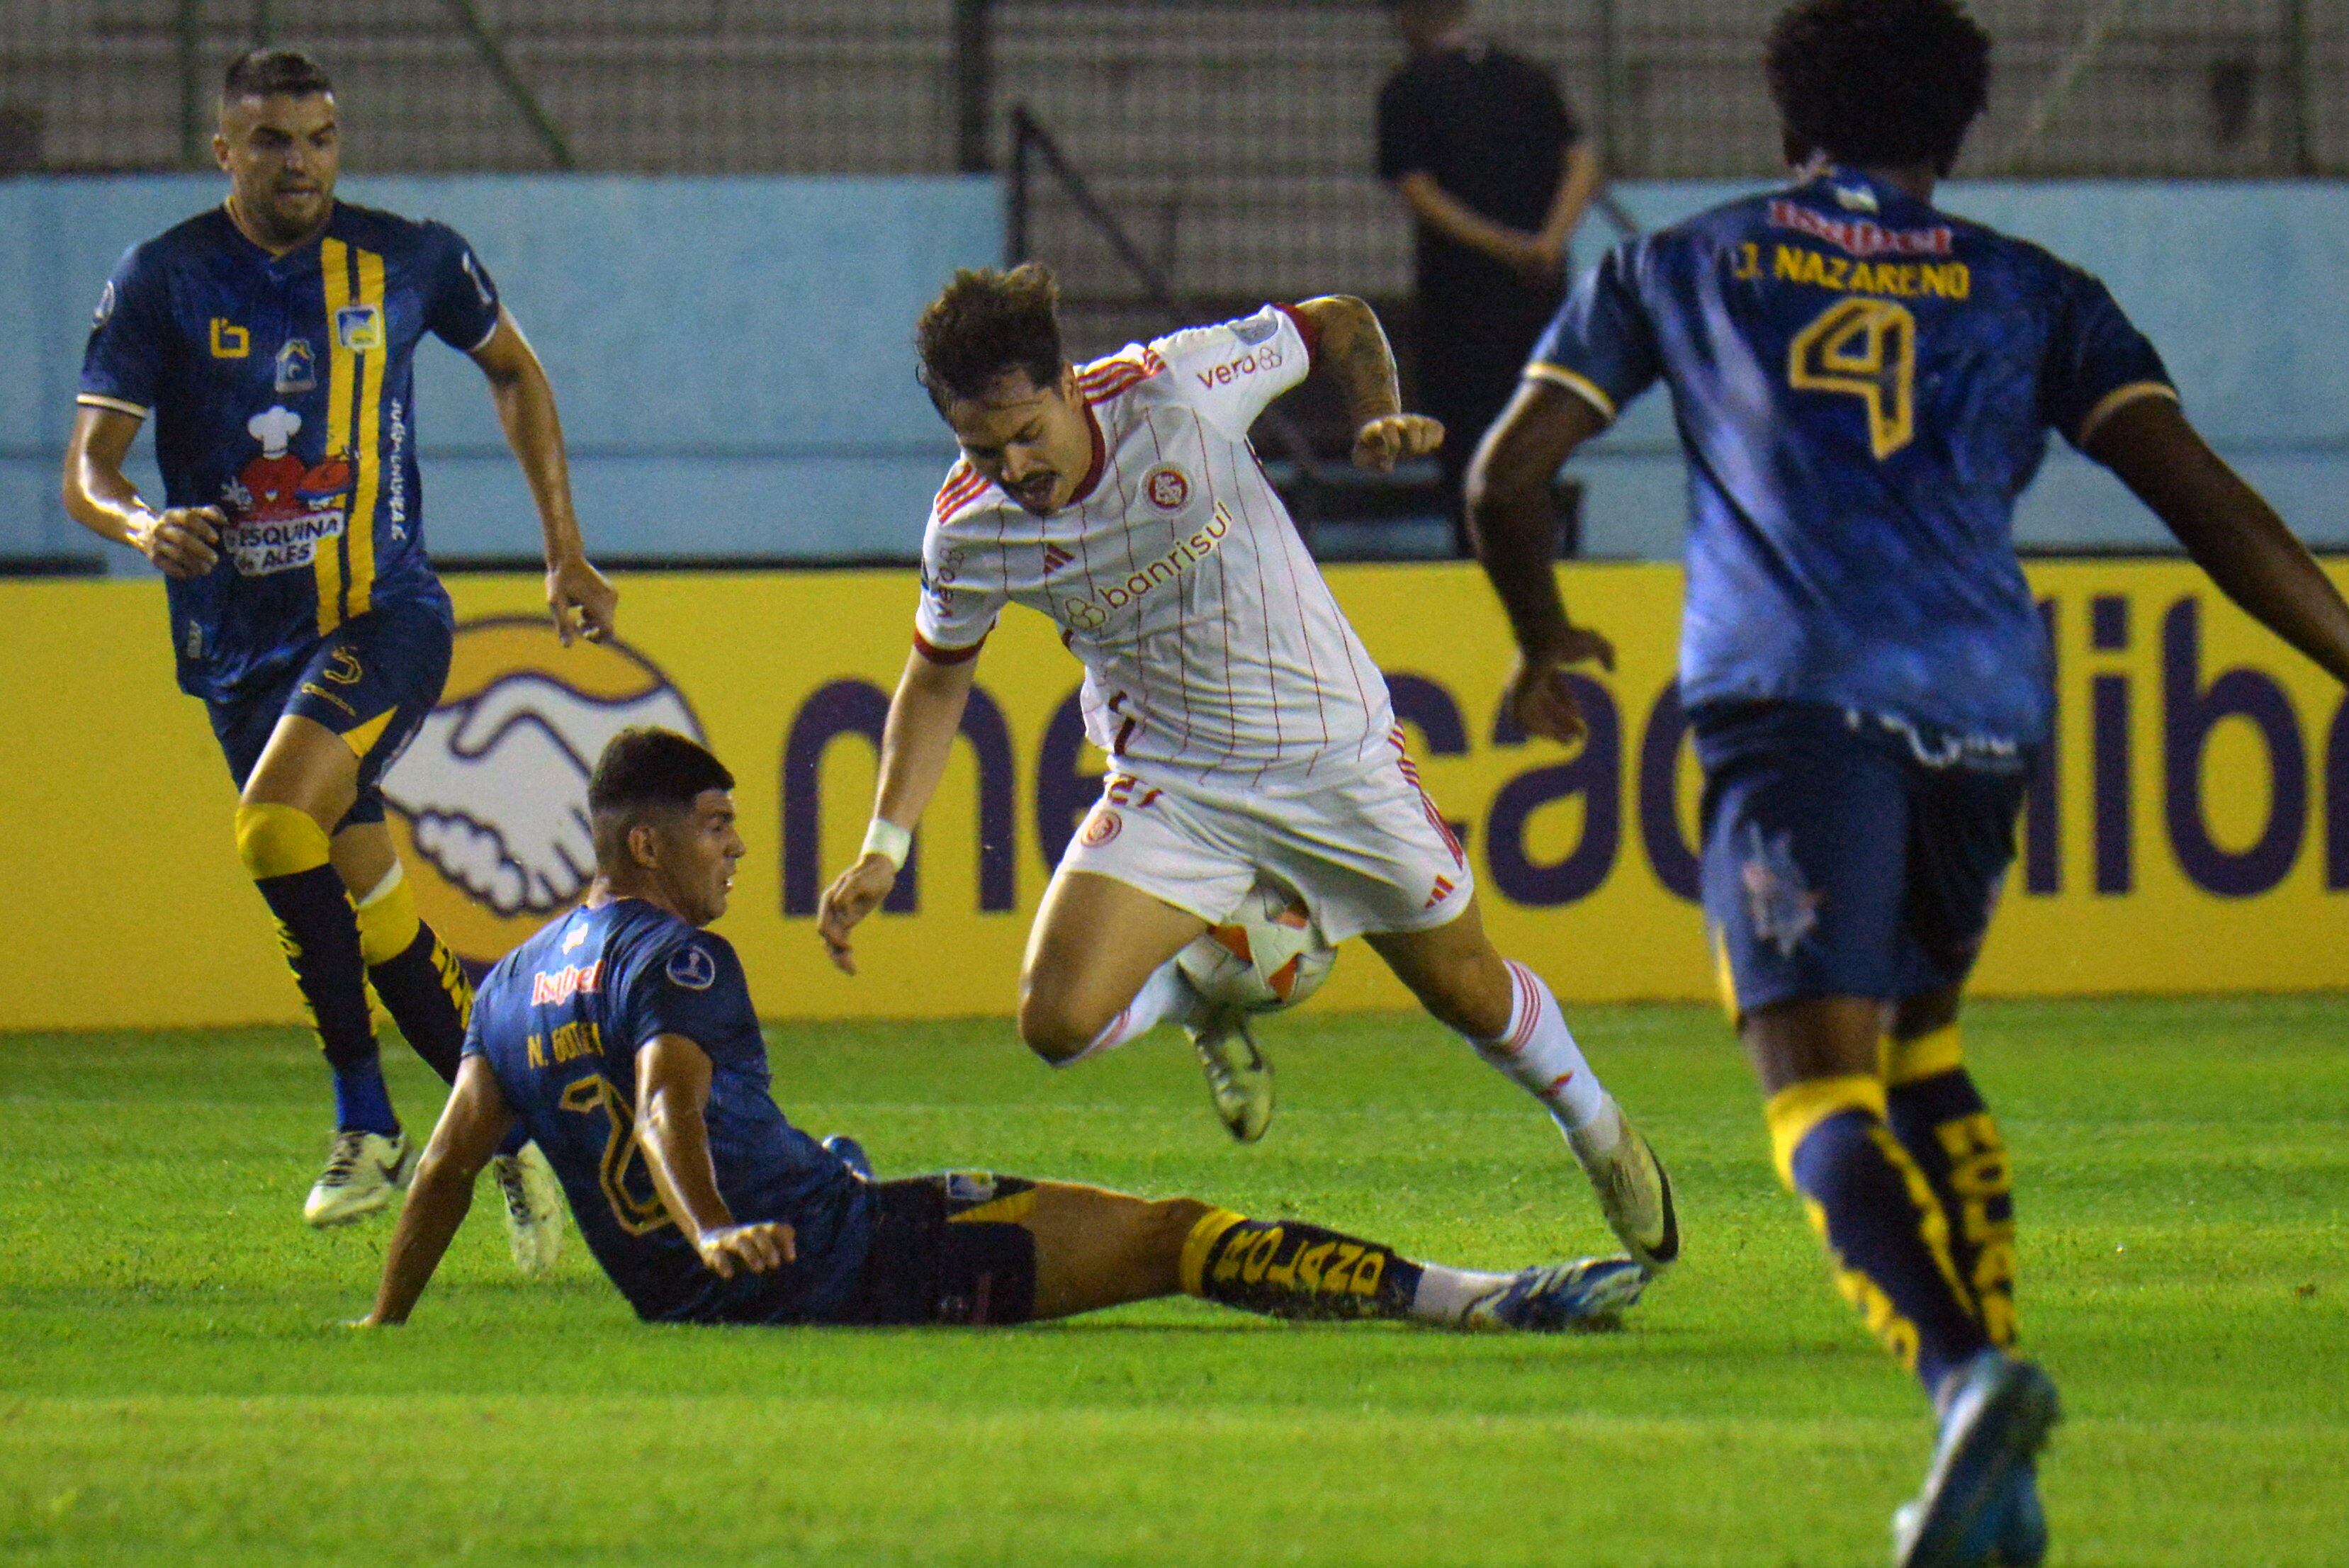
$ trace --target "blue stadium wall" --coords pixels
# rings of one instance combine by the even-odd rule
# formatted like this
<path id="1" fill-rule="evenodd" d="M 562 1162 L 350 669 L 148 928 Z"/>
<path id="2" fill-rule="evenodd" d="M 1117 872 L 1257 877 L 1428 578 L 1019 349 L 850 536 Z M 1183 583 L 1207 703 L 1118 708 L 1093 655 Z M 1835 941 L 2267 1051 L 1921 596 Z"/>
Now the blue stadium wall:
<path id="1" fill-rule="evenodd" d="M 454 222 L 471 238 L 550 366 L 563 402 L 581 511 L 603 555 L 845 559 L 906 556 L 949 449 L 912 378 L 906 333 L 916 310 L 952 267 L 993 260 L 1001 251 L 1000 192 L 988 180 L 480 178 L 350 180 L 351 198 Z M 2039 241 L 2099 273 L 2164 350 L 2198 422 L 2315 544 L 2349 549 L 2349 186 L 2081 182 L 1954 186 L 1948 207 Z M 95 543 L 62 516 L 55 481 L 84 329 L 105 273 L 124 247 L 218 199 L 211 177 L 0 181 L 0 563 L 98 558 Z M 435 552 L 461 558 L 527 556 L 536 548 L 531 508 L 473 372 L 453 355 L 430 350 L 419 363 L 419 417 Z M 1587 548 L 1599 556 L 1668 558 L 1678 553 L 1683 481 L 1664 399 L 1651 396 L 1585 459 Z M 2159 547 L 2159 528 L 2114 482 L 2058 444 L 2018 523 L 2025 545 L 2055 550 Z M 1744 188 L 1670 182 L 1619 189 L 1642 223 L 1661 224 Z"/>

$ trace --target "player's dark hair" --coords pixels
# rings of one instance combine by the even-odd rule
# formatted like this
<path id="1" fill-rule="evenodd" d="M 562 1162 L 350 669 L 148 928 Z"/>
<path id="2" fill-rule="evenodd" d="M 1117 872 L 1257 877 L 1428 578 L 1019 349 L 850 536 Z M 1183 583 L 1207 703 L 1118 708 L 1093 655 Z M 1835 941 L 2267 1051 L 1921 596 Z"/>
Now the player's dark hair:
<path id="1" fill-rule="evenodd" d="M 296 97 L 331 95 L 335 89 L 326 69 L 310 56 L 297 49 L 255 48 L 239 57 L 227 67 L 222 96 L 224 105 L 248 98 Z"/>
<path id="2" fill-rule="evenodd" d="M 667 729 L 641 726 L 622 730 L 605 746 L 587 785 L 591 827 L 599 865 L 607 869 L 626 863 L 628 830 L 652 815 L 689 811 L 699 794 L 711 789 L 731 790 L 736 781 L 731 774 L 709 749 L 687 737 Z"/>
<path id="3" fill-rule="evenodd" d="M 1766 43 L 1769 88 L 1780 116 L 1789 160 L 1799 163 L 1820 152 L 1849 167 L 1894 168 L 1929 163 L 1944 175 L 1952 168 L 1967 131 L 1984 108 L 1990 77 L 1990 37 L 1956 0 L 1803 0 L 1778 16 Z"/>
<path id="4" fill-rule="evenodd" d="M 941 410 L 948 401 L 981 397 L 1002 376 L 1022 370 L 1040 390 L 1056 386 L 1066 360 L 1057 313 L 1059 286 L 1051 272 L 1040 263 L 1028 263 L 1006 271 L 990 268 L 960 270 L 920 317 L 915 337 L 921 362 L 917 378 Z"/>

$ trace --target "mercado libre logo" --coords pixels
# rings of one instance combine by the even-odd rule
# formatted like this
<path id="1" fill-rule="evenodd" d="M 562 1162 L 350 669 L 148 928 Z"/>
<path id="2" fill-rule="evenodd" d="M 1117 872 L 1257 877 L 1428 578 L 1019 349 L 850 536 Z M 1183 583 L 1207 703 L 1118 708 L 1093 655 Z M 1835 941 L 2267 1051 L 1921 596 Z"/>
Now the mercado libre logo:
<path id="1" fill-rule="evenodd" d="M 659 668 L 625 644 L 576 641 L 565 650 L 545 617 L 496 617 L 462 622 L 456 630 L 450 671 L 440 703 L 382 782 L 396 840 L 423 913 L 461 958 L 479 965 L 492 962 L 583 897 L 595 872 L 585 792 L 591 768 L 610 737 L 631 726 L 657 726 L 707 739 L 684 695 Z"/>

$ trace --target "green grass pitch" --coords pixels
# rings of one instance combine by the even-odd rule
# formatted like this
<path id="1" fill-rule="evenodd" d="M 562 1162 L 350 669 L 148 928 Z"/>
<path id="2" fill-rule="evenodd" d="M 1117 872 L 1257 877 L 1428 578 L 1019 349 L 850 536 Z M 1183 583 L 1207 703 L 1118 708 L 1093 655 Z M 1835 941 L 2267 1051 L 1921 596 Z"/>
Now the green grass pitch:
<path id="1" fill-rule="evenodd" d="M 1176 1301 L 1060 1326 L 989 1332 L 718 1330 L 641 1327 L 576 1247 L 551 1284 L 515 1278 L 486 1194 L 409 1328 L 366 1335 L 336 1326 L 367 1305 L 388 1226 L 311 1233 L 297 1211 L 323 1145 L 324 1075 L 294 1033 L 0 1037 L 0 1561 L 12 1564 L 770 1563 L 885 1564 L 1880 1564 L 1889 1511 L 1914 1487 L 1930 1448 L 1920 1398 L 1832 1297 L 1812 1240 L 1769 1172 L 1754 1092 L 1716 1016 L 1691 1008 L 1582 1011 L 1585 1045 L 1676 1171 L 1689 1253 L 1619 1334 L 1557 1339 L 1457 1336 L 1383 1326 L 1283 1326 Z M 2027 1342 L 2060 1379 L 2070 1412 L 2044 1470 L 2058 1564 L 2349 1563 L 2349 999 L 1981 1006 L 1969 1049 L 2017 1155 Z M 805 1126 L 857 1132 L 886 1175 L 957 1163 L 1206 1196 L 1261 1214 L 1307 1214 L 1438 1259 L 1498 1267 L 1602 1248 L 1606 1235 L 1557 1138 L 1513 1090 L 1423 1019 L 1314 1017 L 1268 1026 L 1284 1105 L 1262 1146 L 1235 1149 L 1212 1121 L 1187 1052 L 1171 1033 L 1061 1075 L 1032 1062 L 1001 1025 L 773 1030 L 780 1097 Z M 393 1082 L 412 1127 L 429 1125 L 438 1088 L 401 1052 Z"/>

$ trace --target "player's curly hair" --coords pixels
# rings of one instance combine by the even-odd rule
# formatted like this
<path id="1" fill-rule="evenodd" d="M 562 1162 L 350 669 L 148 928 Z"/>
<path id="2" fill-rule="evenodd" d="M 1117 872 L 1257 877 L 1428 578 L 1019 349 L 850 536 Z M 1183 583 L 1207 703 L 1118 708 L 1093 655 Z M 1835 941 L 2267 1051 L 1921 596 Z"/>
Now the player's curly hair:
<path id="1" fill-rule="evenodd" d="M 323 65 L 301 50 L 280 48 L 256 48 L 244 53 L 231 63 L 224 77 L 222 96 L 222 104 L 232 104 L 247 98 L 292 97 L 297 98 L 334 94 L 333 83 Z"/>
<path id="2" fill-rule="evenodd" d="M 628 830 L 652 814 L 689 810 L 699 794 L 710 789 L 732 789 L 736 779 L 709 749 L 684 735 L 655 727 L 633 727 L 616 733 L 601 752 L 590 779 L 587 794 L 593 838 L 599 864 L 607 868 L 626 862 Z"/>
<path id="3" fill-rule="evenodd" d="M 979 397 L 1003 376 L 1020 369 L 1040 390 L 1056 385 L 1066 360 L 1057 313 L 1059 284 L 1048 267 L 1029 262 L 1007 271 L 991 268 L 958 270 L 942 293 L 923 313 L 916 326 L 916 343 L 920 358 L 918 378 L 940 409 L 949 401 Z"/>
<path id="4" fill-rule="evenodd" d="M 1898 167 L 1929 162 L 1943 175 L 1952 168 L 1968 129 L 1984 108 L 1990 77 L 1990 37 L 1956 0 L 1803 0 L 1780 15 L 1766 41 L 1769 88 L 1780 115 L 1788 160 L 1798 164 L 1821 152 L 1841 163 L 1857 167 Z"/>

